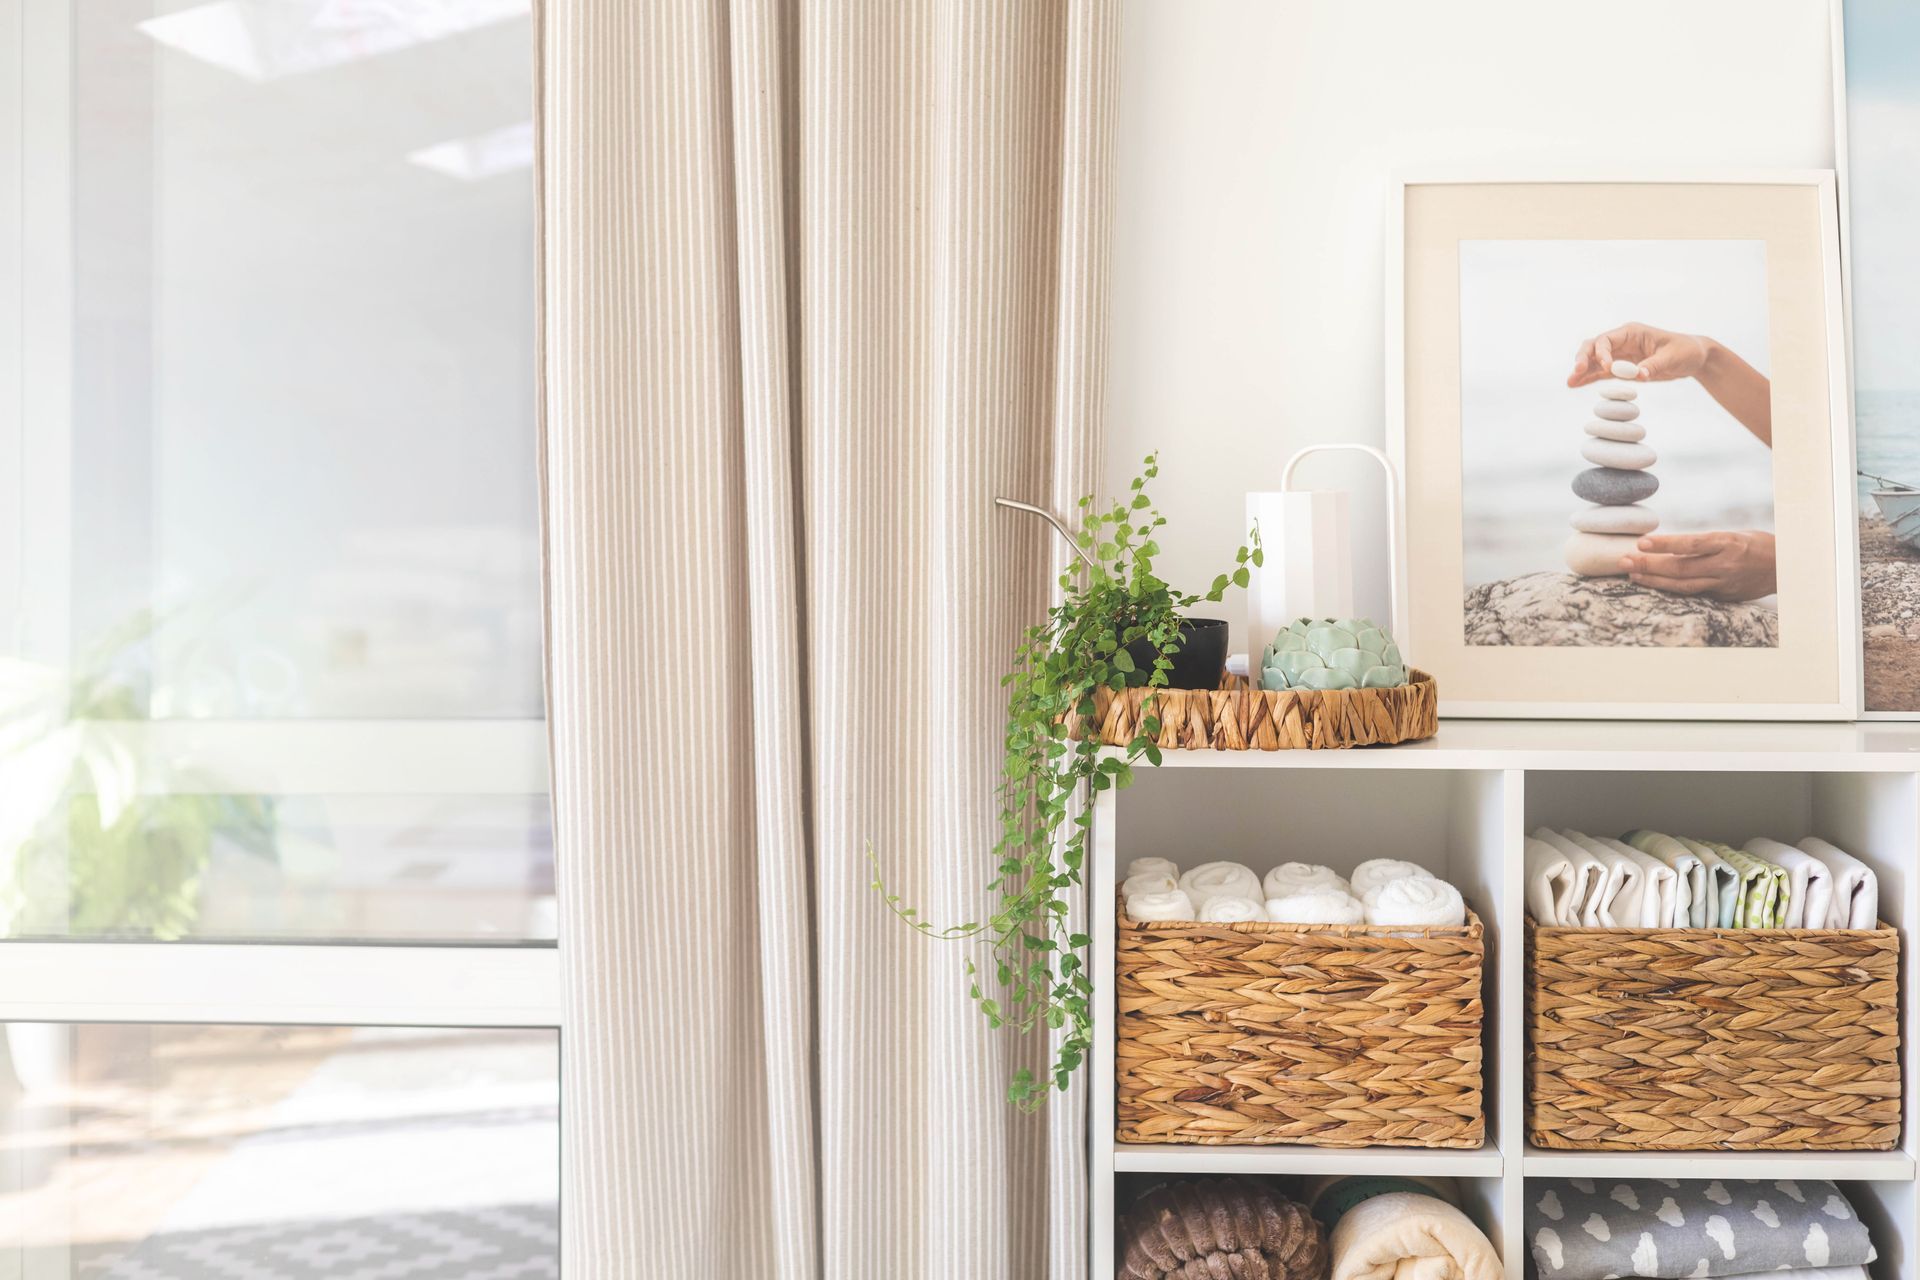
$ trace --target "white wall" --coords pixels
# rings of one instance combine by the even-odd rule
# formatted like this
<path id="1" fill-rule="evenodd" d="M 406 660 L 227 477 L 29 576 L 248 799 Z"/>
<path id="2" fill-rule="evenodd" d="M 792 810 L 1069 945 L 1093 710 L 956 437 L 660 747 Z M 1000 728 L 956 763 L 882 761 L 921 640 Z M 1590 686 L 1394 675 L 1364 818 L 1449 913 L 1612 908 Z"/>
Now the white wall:
<path id="1" fill-rule="evenodd" d="M 1391 172 L 1455 165 L 1643 167 L 1833 166 L 1832 100 L 1827 0 L 1617 0 L 1604 7 L 1543 0 L 1479 0 L 1441 5 L 1407 0 L 1126 0 L 1118 145 L 1107 485 L 1120 492 L 1147 450 L 1159 449 L 1163 469 L 1154 494 L 1171 523 L 1159 539 L 1171 581 L 1201 587 L 1232 560 L 1246 490 L 1277 488 L 1286 456 L 1308 442 L 1383 443 L 1383 213 Z M 1355 506 L 1358 608 L 1387 617 L 1384 514 L 1368 462 L 1334 458 L 1303 464 L 1308 486 L 1366 488 Z M 1220 611 L 1241 628 L 1245 599 L 1237 595 Z"/>

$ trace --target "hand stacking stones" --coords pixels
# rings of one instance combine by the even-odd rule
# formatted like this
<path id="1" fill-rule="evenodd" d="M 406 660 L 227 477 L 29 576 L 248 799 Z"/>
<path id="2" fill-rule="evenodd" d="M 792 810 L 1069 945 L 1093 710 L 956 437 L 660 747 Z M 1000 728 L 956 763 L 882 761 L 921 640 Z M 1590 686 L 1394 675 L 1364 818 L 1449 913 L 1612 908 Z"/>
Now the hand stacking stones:
<path id="1" fill-rule="evenodd" d="M 1658 479 L 1648 470 L 1658 458 L 1654 450 L 1642 442 L 1647 431 L 1637 420 L 1640 414 L 1634 382 L 1640 372 L 1634 363 L 1617 359 L 1609 370 L 1618 381 L 1600 384 L 1594 419 L 1584 425 L 1589 439 L 1580 455 L 1594 466 L 1576 475 L 1571 486 L 1576 496 L 1593 505 L 1575 511 L 1569 520 L 1576 531 L 1565 545 L 1565 560 L 1574 573 L 1584 576 L 1613 576 L 1625 573 L 1618 565 L 1622 556 L 1634 550 L 1639 537 L 1658 528 L 1658 516 L 1640 503 L 1658 491 Z"/>

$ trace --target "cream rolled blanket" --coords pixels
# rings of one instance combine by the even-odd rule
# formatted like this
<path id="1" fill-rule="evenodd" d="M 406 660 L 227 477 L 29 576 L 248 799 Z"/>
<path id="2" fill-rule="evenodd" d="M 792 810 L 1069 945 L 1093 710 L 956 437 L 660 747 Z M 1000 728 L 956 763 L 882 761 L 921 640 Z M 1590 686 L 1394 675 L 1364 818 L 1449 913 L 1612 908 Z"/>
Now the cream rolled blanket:
<path id="1" fill-rule="evenodd" d="M 1131 878 L 1138 875 L 1151 874 L 1164 874 L 1177 883 L 1181 873 L 1177 864 L 1170 860 L 1162 857 L 1144 857 L 1131 860 L 1127 869 L 1127 877 Z"/>
<path id="2" fill-rule="evenodd" d="M 1187 893 L 1177 889 L 1170 892 L 1137 895 L 1126 900 L 1126 914 L 1134 920 L 1145 922 L 1174 921 L 1190 921 L 1196 918 L 1194 906 Z"/>
<path id="3" fill-rule="evenodd" d="M 1207 899 L 1222 894 L 1258 900 L 1262 893 L 1260 881 L 1249 868 L 1239 863 L 1227 861 L 1214 861 L 1196 867 L 1180 876 L 1178 887 L 1187 893 L 1197 907 L 1202 906 Z"/>
<path id="4" fill-rule="evenodd" d="M 1448 883 L 1428 877 L 1391 880 L 1369 892 L 1363 900 L 1367 924 L 1373 925 L 1407 927 L 1438 926 L 1457 926 L 1465 923 L 1465 904 L 1459 891 Z"/>
<path id="5" fill-rule="evenodd" d="M 1223 923 L 1236 923 L 1267 920 L 1267 916 L 1262 904 L 1255 900 L 1237 895 L 1219 894 L 1208 898 L 1199 908 L 1199 919 L 1204 922 Z"/>
<path id="6" fill-rule="evenodd" d="M 1363 905 L 1348 893 L 1333 891 L 1309 891 L 1270 899 L 1265 903 L 1269 922 L 1308 925 L 1321 924 L 1356 925 L 1366 922 Z"/>
<path id="7" fill-rule="evenodd" d="M 1130 875 L 1123 883 L 1121 889 L 1123 896 L 1130 899 L 1138 894 L 1171 892 L 1178 887 L 1174 877 L 1158 872 L 1146 872 Z"/>
<path id="8" fill-rule="evenodd" d="M 1502 1280 L 1504 1269 L 1488 1238 L 1461 1210 L 1435 1197 L 1412 1192 L 1393 1192 L 1364 1200 L 1343 1212 L 1334 1227 L 1331 1240 L 1331 1280 Z"/>
<path id="9" fill-rule="evenodd" d="M 1346 880 L 1326 866 L 1296 862 L 1286 862 L 1275 867 L 1266 874 L 1263 881 L 1264 895 L 1268 898 L 1283 898 L 1307 892 L 1334 891 L 1351 894 L 1352 889 Z"/>
<path id="10" fill-rule="evenodd" d="M 1417 864 L 1390 858 L 1365 860 L 1356 867 L 1350 878 L 1352 894 L 1363 901 L 1371 891 L 1392 880 L 1409 878 L 1418 879 L 1433 879 L 1432 873 Z"/>
<path id="11" fill-rule="evenodd" d="M 1533 839 L 1555 850 L 1569 861 L 1577 888 L 1584 894 L 1574 905 L 1578 911 L 1578 917 L 1565 920 L 1564 924 L 1588 927 L 1612 927 L 1611 903 L 1618 890 L 1617 880 L 1610 880 L 1610 869 L 1583 846 L 1567 839 L 1545 826 L 1534 829 Z"/>
<path id="12" fill-rule="evenodd" d="M 1626 843 L 1672 868 L 1675 874 L 1675 927 L 1713 927 L 1717 922 L 1717 905 L 1714 894 L 1717 882 L 1699 856 L 1680 840 L 1655 831 L 1636 829 L 1620 837 Z"/>
<path id="13" fill-rule="evenodd" d="M 1524 841 L 1526 902 L 1531 917 L 1540 925 L 1576 927 L 1582 924 L 1582 912 L 1592 892 L 1594 879 L 1602 872 L 1599 863 L 1581 849 L 1571 854 L 1545 841 L 1530 837 Z"/>
<path id="14" fill-rule="evenodd" d="M 1782 927 L 1820 929 L 1828 928 L 1833 896 L 1833 875 L 1822 861 L 1799 848 L 1769 839 L 1756 837 L 1746 842 L 1745 851 L 1781 868 L 1787 875 L 1787 901 Z"/>
<path id="15" fill-rule="evenodd" d="M 1870 929 L 1878 927 L 1878 902 L 1877 875 L 1871 868 L 1846 852 L 1823 840 L 1809 836 L 1798 843 L 1798 847 L 1820 859 L 1828 868 L 1833 878 L 1833 891 L 1828 928 Z"/>

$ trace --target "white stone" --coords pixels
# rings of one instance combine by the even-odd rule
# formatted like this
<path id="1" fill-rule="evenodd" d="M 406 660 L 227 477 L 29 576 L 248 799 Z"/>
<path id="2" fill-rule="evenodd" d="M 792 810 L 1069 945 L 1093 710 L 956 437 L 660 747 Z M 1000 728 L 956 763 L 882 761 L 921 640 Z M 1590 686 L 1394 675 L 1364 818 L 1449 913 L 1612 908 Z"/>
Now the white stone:
<path id="1" fill-rule="evenodd" d="M 1637 503 L 1617 506 L 1590 506 L 1575 511 L 1568 520 L 1574 529 L 1585 532 L 1601 534 L 1629 534 L 1637 537 L 1654 531 L 1659 525 L 1658 516 L 1650 509 Z"/>
<path id="2" fill-rule="evenodd" d="M 1639 416 L 1640 410 L 1636 403 L 1604 399 L 1595 404 L 1593 411 L 1596 416 L 1602 419 L 1614 421 L 1631 421 Z"/>
<path id="3" fill-rule="evenodd" d="M 1614 382 L 1602 383 L 1598 388 L 1599 393 L 1604 399 L 1623 401 L 1631 401 L 1637 399 L 1637 389 L 1630 384 Z"/>
<path id="4" fill-rule="evenodd" d="M 1610 371 L 1615 378 L 1626 379 L 1637 379 L 1639 372 L 1639 368 L 1635 363 L 1624 360 L 1616 360 L 1611 363 Z"/>
<path id="5" fill-rule="evenodd" d="M 1637 423 L 1621 422 L 1614 422 L 1602 419 L 1595 419 L 1585 423 L 1584 430 L 1589 435 L 1604 439 L 1631 442 L 1642 440 L 1646 434 L 1646 429 Z"/>
<path id="6" fill-rule="evenodd" d="M 1626 571 L 1619 567 L 1620 557 L 1636 551 L 1638 539 L 1636 535 L 1577 532 L 1566 542 L 1564 549 L 1566 563 L 1573 572 L 1582 576 L 1622 576 Z"/>
<path id="7" fill-rule="evenodd" d="M 1643 471 L 1651 467 L 1657 459 L 1656 451 L 1644 444 L 1595 438 L 1588 441 L 1581 449 L 1581 456 L 1595 465 L 1620 470 Z"/>

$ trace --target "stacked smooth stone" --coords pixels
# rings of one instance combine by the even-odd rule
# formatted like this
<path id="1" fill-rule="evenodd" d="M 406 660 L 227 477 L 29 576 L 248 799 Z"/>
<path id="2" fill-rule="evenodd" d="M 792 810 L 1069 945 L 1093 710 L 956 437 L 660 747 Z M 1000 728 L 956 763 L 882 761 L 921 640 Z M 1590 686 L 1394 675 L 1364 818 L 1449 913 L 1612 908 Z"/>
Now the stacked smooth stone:
<path id="1" fill-rule="evenodd" d="M 1600 400 L 1593 406 L 1594 419 L 1584 425 L 1589 438 L 1580 453 L 1593 466 L 1577 474 L 1571 486 L 1575 495 L 1591 505 L 1574 512 L 1569 521 L 1576 531 L 1565 545 L 1565 561 L 1574 573 L 1584 576 L 1621 576 L 1620 557 L 1635 550 L 1639 537 L 1658 528 L 1658 516 L 1642 503 L 1658 490 L 1658 480 L 1649 470 L 1658 456 L 1644 441 L 1646 430 L 1639 422 L 1636 384 L 1638 368 L 1632 361 L 1614 361 L 1609 369 L 1615 380 L 1599 384 Z"/>

